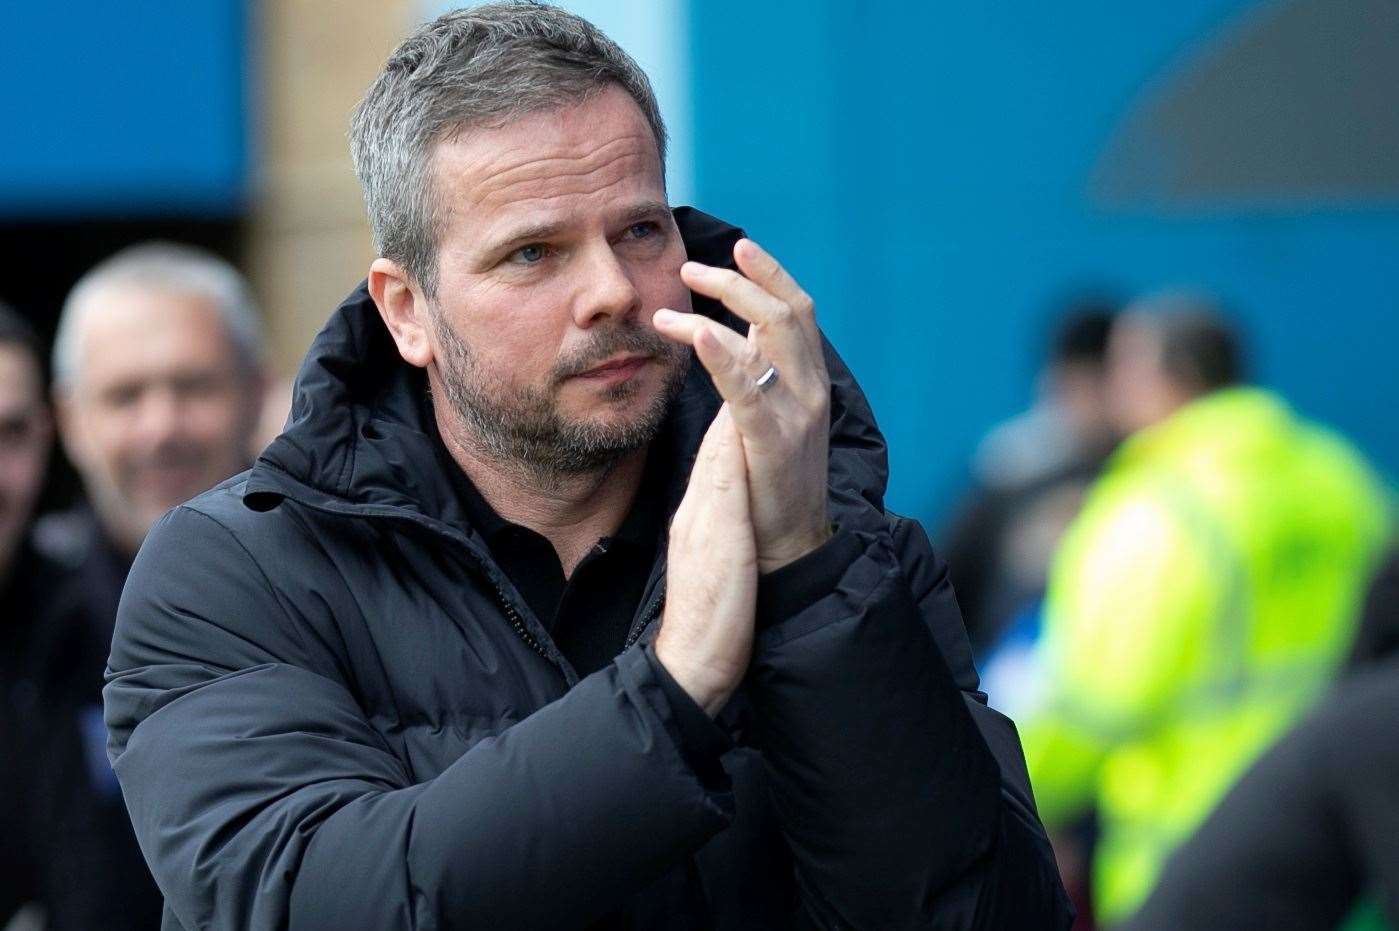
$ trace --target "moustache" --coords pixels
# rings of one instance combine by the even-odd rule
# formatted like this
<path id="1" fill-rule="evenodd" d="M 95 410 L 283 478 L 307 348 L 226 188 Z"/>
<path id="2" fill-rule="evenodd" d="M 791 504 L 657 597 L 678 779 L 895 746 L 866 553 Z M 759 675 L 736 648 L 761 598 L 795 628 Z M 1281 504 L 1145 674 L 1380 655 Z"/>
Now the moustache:
<path id="1" fill-rule="evenodd" d="M 199 445 L 184 443 L 169 443 L 157 447 L 147 453 L 129 461 L 129 465 L 132 470 L 155 470 L 160 469 L 202 467 L 209 459 L 208 451 Z"/>
<path id="2" fill-rule="evenodd" d="M 682 344 L 670 341 L 651 328 L 635 323 L 624 323 L 599 332 L 589 344 L 555 366 L 550 383 L 556 385 L 590 370 L 618 353 L 629 353 L 670 359 L 677 358 L 687 350 Z"/>

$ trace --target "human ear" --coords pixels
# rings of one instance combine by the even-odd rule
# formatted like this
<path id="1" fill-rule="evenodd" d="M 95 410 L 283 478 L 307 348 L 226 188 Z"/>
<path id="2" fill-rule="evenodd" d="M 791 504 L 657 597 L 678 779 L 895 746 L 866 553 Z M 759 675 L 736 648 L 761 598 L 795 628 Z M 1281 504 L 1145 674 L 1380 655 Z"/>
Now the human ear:
<path id="1" fill-rule="evenodd" d="M 426 368 L 434 359 L 429 326 L 430 307 L 426 298 L 401 266 L 392 260 L 381 257 L 372 262 L 368 278 L 368 290 L 403 359 L 410 364 L 420 368 Z"/>
<path id="2" fill-rule="evenodd" d="M 74 389 L 69 385 L 54 386 L 51 396 L 54 423 L 58 438 L 69 460 L 82 471 L 89 467 L 94 455 L 89 442 L 89 433 L 82 418 L 78 403 L 73 396 Z"/>

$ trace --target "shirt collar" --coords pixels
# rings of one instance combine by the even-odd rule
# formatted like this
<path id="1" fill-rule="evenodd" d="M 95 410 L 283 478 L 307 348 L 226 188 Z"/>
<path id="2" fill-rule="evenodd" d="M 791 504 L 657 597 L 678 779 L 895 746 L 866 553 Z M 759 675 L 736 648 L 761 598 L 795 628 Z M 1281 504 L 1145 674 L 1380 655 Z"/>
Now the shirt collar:
<path id="1" fill-rule="evenodd" d="M 616 533 L 603 539 L 610 545 L 618 543 L 642 550 L 652 550 L 657 544 L 663 524 L 668 484 L 662 444 L 653 440 L 636 496 Z M 502 535 L 522 527 L 499 515 L 484 497 L 450 454 L 436 429 L 435 418 L 430 417 L 438 460 L 454 488 L 460 508 L 469 525 L 477 531 L 489 546 L 499 540 Z"/>

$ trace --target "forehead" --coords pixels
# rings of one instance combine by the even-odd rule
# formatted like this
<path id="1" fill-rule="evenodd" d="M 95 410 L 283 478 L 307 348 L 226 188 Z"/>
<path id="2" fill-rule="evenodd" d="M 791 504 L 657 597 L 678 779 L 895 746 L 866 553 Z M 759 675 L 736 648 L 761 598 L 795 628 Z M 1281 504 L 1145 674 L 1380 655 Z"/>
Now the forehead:
<path id="1" fill-rule="evenodd" d="M 664 184 L 658 149 L 649 125 L 635 101 L 620 87 L 610 86 L 581 101 L 525 115 L 499 127 L 471 129 L 437 144 L 432 155 L 433 175 L 449 229 L 469 221 L 474 235 L 488 235 L 518 221 L 567 221 L 611 207 L 623 209 L 641 201 L 664 201 Z"/>
<path id="2" fill-rule="evenodd" d="M 40 403 L 42 392 L 38 363 L 27 350 L 15 344 L 0 344 L 0 413 L 25 409 Z"/>
<path id="3" fill-rule="evenodd" d="M 1156 326 L 1150 319 L 1129 312 L 1120 317 L 1114 324 L 1110 333 L 1108 346 L 1110 354 L 1125 355 L 1151 354 L 1158 351 L 1160 341 Z"/>
<path id="4" fill-rule="evenodd" d="M 77 336 L 77 372 L 79 381 L 89 383 L 109 382 L 116 379 L 152 377 L 182 369 L 224 367 L 235 363 L 235 349 L 212 299 L 196 293 L 121 282 L 102 288 L 88 297 L 81 311 Z"/>

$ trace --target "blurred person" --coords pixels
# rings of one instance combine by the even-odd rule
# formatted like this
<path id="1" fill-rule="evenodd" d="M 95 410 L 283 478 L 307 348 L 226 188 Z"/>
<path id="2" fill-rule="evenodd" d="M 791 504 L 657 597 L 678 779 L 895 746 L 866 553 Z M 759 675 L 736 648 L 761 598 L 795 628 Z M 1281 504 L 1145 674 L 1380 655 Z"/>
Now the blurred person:
<path id="1" fill-rule="evenodd" d="M 44 378 L 37 337 L 24 319 L 0 302 L 0 582 L 10 582 L 12 572 L 28 553 L 27 535 L 34 507 L 43 484 L 52 436 L 52 423 L 44 395 Z"/>
<path id="2" fill-rule="evenodd" d="M 946 556 L 979 669 L 1016 620 L 1030 613 L 1043 594 L 1048 565 L 1060 535 L 1078 509 L 1083 493 L 1117 440 L 1108 411 L 1104 364 L 1108 335 L 1118 304 L 1109 297 L 1086 293 L 1064 302 L 1049 343 L 1047 357 L 1037 378 L 1037 398 L 1031 409 L 993 428 L 977 448 L 972 463 L 972 487 L 943 536 Z"/>
<path id="3" fill-rule="evenodd" d="M 1064 541 L 1051 573 L 1040 662 L 1048 678 L 1043 710 L 1022 724 L 1026 751 L 1040 809 L 1052 831 L 1095 807 L 1101 831 L 1093 858 L 1093 895 L 1098 916 L 1110 924 L 1128 917 L 1150 890 L 1168 853 L 1194 829 L 1234 779 L 1313 700 L 1347 653 L 1364 589 L 1388 535 L 1388 498 L 1368 466 L 1341 438 L 1296 416 L 1279 397 L 1243 383 L 1238 339 L 1211 300 L 1178 293 L 1142 299 L 1113 327 L 1107 367 L 1115 418 L 1129 438 L 1114 454 Z"/>
<path id="4" fill-rule="evenodd" d="M 946 571 L 916 524 L 884 512 L 885 450 L 862 393 L 817 329 L 810 300 L 772 258 L 726 223 L 665 202 L 663 123 L 644 73 L 586 20 L 545 4 L 508 3 L 457 10 L 421 27 L 392 54 L 355 112 L 350 139 L 381 255 L 318 336 L 297 378 L 291 422 L 249 471 L 166 515 L 145 541 L 123 596 L 105 695 L 112 757 L 149 861 L 167 895 L 166 928 L 510 928 L 1065 927 L 1068 917 L 1010 723 L 982 704 Z"/>
<path id="5" fill-rule="evenodd" d="M 261 335 L 259 321 L 240 275 L 223 260 L 191 246 L 151 242 L 123 250 L 91 269 L 71 290 L 60 316 L 53 352 L 54 403 L 60 438 L 79 474 L 88 503 L 71 512 L 46 518 L 35 533 L 38 545 L 69 568 L 71 574 L 52 596 L 54 615 L 35 644 L 33 661 L 42 671 L 38 739 L 32 755 L 38 778 L 31 800 L 43 833 L 34 840 L 51 895 L 46 902 L 50 928 L 146 929 L 159 926 L 161 899 L 140 853 L 106 751 L 106 734 L 101 715 L 101 690 L 121 589 L 136 551 L 151 525 L 166 511 L 249 465 L 249 445 L 261 402 Z"/>
<path id="6" fill-rule="evenodd" d="M 1128 931 L 1166 931 L 1178 928 L 1213 931 L 1262 926 L 1274 931 L 1319 931 L 1399 928 L 1399 635 L 1399 550 L 1394 550 L 1371 585 L 1347 671 L 1316 709 L 1258 760 L 1230 790 L 1197 831 L 1168 860 L 1159 883 L 1130 923 Z"/>
<path id="7" fill-rule="evenodd" d="M 1081 508 L 1084 496 L 1119 437 L 1108 403 L 1106 360 L 1109 333 L 1121 303 L 1103 290 L 1086 290 L 1061 303 L 1060 317 L 1050 337 L 1047 356 L 1037 379 L 1037 400 L 1031 409 L 991 429 L 973 458 L 974 488 L 949 530 L 947 556 L 959 603 L 966 618 L 972 650 L 989 704 L 1015 721 L 1042 702 L 1046 679 L 1037 647 L 1043 628 L 1043 599 L 1050 563 L 1063 534 Z M 1079 914 L 1079 929 L 1089 916 L 1088 869 L 1083 855 L 1094 828 L 1090 817 L 1061 829 L 1056 854 L 1067 891 Z M 1064 844 L 1065 836 L 1082 842 Z"/>
<path id="8" fill-rule="evenodd" d="M 78 568 L 90 635 L 82 639 L 92 650 L 83 660 L 84 675 L 94 674 L 92 698 L 97 701 L 118 598 L 132 559 L 151 525 L 166 511 L 249 466 L 263 395 L 261 322 L 241 275 L 225 261 L 201 249 L 176 243 L 151 242 L 130 247 L 96 265 L 71 289 L 59 319 L 53 351 L 54 406 L 61 441 L 80 478 L 87 502 L 71 512 L 44 519 L 37 531 L 41 546 Z"/>
<path id="9" fill-rule="evenodd" d="M 194 247 L 170 243 L 149 243 L 131 247 L 95 266 L 72 288 L 60 318 L 54 349 L 55 403 L 63 445 L 80 475 L 94 518 L 93 524 L 121 562 L 129 562 L 152 524 L 166 511 L 246 467 L 251 459 L 250 447 L 261 410 L 263 390 L 261 324 L 246 285 L 237 271 L 218 257 Z"/>
<path id="10" fill-rule="evenodd" d="M 974 480 L 988 488 L 1023 487 L 1085 461 L 1100 461 L 1118 440 L 1117 429 L 1111 413 L 1105 367 L 1108 339 L 1120 303 L 1106 294 L 1088 293 L 1065 301 L 1051 335 L 1044 364 L 1037 377 L 1037 398 L 1031 409 L 993 428 L 976 450 L 973 465 Z"/>
<path id="11" fill-rule="evenodd" d="M 1340 681 L 1311 714 L 1267 751 L 1229 791 L 1199 829 L 1172 854 L 1155 889 L 1126 926 L 1126 931 L 1232 931 L 1243 928 L 1265 928 L 1271 931 L 1319 931 L 1399 928 L 1399 656 L 1392 656 Z"/>
<path id="12" fill-rule="evenodd" d="M 1348 670 L 1358 670 L 1377 660 L 1399 655 L 1399 546 L 1394 546 L 1371 585 L 1361 617 L 1354 646 L 1347 664 Z"/>
<path id="13" fill-rule="evenodd" d="M 30 646 L 36 629 L 46 622 L 47 609 L 62 569 L 34 550 L 28 537 L 33 511 L 43 485 L 52 437 L 52 425 L 46 402 L 43 368 L 37 337 L 24 319 L 7 306 L 0 304 L 0 927 L 7 926 L 20 910 L 42 912 L 41 874 L 34 857 L 29 803 L 33 764 L 29 752 L 28 727 L 35 694 Z"/>

